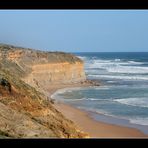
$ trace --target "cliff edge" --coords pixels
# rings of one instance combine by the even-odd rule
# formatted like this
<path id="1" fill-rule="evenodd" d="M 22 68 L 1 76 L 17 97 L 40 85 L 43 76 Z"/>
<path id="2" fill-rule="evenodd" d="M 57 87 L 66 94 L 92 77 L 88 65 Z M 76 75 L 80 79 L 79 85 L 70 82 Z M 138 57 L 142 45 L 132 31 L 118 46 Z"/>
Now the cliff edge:
<path id="1" fill-rule="evenodd" d="M 11 63 L 11 69 L 12 70 L 8 69 L 10 71 L 14 70 L 14 73 L 18 73 L 18 76 L 21 76 L 21 79 L 30 85 L 41 91 L 43 90 L 47 90 L 48 86 L 48 85 L 55 84 L 64 84 L 82 82 L 86 80 L 84 69 L 83 61 L 75 56 L 71 54 L 60 52 L 46 52 L 37 50 L 22 48 L 11 46 L 4 45 L 0 47 L 1 52 L 0 55 L 0 59 L 6 60 L 5 63 L 7 62 Z M 9 67 L 10 69 L 10 63 L 9 65 L 8 63 Z"/>

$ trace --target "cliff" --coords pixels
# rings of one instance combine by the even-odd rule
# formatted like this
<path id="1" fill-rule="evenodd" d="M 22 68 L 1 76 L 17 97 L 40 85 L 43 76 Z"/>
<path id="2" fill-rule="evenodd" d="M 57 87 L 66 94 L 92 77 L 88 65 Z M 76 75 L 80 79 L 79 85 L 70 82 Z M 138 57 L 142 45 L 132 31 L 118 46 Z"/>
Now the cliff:
<path id="1" fill-rule="evenodd" d="M 73 122 L 67 119 L 59 112 L 55 109 L 51 101 L 47 99 L 46 93 L 49 85 L 74 83 L 81 82 L 85 81 L 86 77 L 83 68 L 83 61 L 71 54 L 59 52 L 45 52 L 37 50 L 29 49 L 7 45 L 1 44 L 0 47 L 0 136 L 3 137 L 85 137 L 85 134 L 79 131 L 76 127 Z"/>
<path id="2" fill-rule="evenodd" d="M 7 47 L 3 48 L 0 58 L 4 58 L 9 60 L 9 62 L 14 63 L 15 63 L 19 70 L 23 76 L 22 75 L 22 80 L 23 80 L 30 85 L 38 89 L 46 90 L 49 84 L 55 84 L 61 83 L 59 84 L 70 83 L 74 83 L 82 81 L 85 81 L 86 79 L 83 67 L 83 61 L 71 54 L 60 52 L 45 52 L 36 50 L 20 48 L 16 48 L 12 46 L 5 46 Z"/>

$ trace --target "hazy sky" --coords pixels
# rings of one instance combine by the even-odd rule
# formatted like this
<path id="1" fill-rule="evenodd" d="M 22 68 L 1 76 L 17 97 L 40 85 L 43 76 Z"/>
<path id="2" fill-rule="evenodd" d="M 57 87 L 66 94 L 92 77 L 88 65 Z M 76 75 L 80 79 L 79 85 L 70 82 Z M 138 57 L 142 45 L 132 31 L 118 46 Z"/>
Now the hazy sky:
<path id="1" fill-rule="evenodd" d="M 60 50 L 70 52 L 79 51 L 83 52 L 87 51 L 93 51 L 97 52 L 102 51 L 140 51 L 148 51 L 148 10 L 0 10 L 0 42 L 25 47 L 47 50 Z"/>

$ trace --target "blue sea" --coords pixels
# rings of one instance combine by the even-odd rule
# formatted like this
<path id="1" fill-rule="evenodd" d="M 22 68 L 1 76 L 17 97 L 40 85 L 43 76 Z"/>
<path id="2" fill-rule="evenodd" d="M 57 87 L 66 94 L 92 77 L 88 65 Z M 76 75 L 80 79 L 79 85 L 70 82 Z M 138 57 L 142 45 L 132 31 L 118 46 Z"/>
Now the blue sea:
<path id="1" fill-rule="evenodd" d="M 144 133 L 148 134 L 148 53 L 144 52 L 101 52 L 95 53 L 75 53 L 75 55 L 84 60 L 85 65 L 85 69 L 86 75 L 88 79 L 92 79 L 99 80 L 102 85 L 93 87 L 81 88 L 75 88 L 63 89 L 54 94 L 54 98 L 58 99 L 76 107 L 91 112 L 91 116 L 96 120 L 114 124 L 124 125 L 125 126 L 137 128 L 144 132 Z"/>

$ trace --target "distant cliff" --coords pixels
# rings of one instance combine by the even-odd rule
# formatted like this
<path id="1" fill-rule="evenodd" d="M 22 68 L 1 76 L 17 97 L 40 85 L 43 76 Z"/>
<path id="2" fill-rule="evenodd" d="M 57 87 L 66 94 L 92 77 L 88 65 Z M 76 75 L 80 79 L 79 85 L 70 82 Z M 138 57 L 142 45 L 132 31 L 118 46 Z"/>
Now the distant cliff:
<path id="1" fill-rule="evenodd" d="M 47 100 L 47 96 L 45 96 L 45 91 L 47 91 L 49 85 L 60 84 L 74 83 L 81 82 L 85 81 L 86 77 L 83 68 L 83 61 L 71 54 L 60 52 L 45 52 L 37 50 L 11 46 L 11 45 L 0 44 L 0 137 L 84 137 L 85 134 L 77 130 L 73 122 L 67 119 L 59 112 L 53 106 L 51 101 Z"/>

